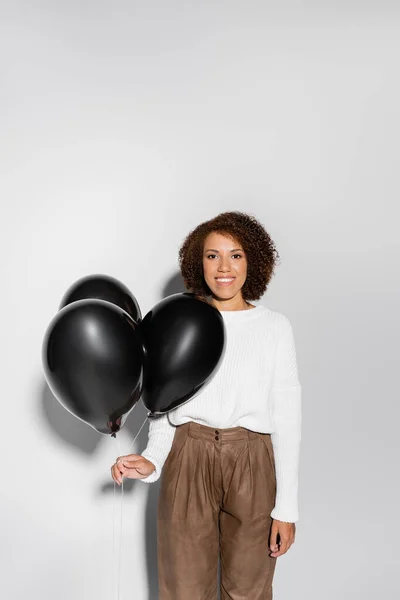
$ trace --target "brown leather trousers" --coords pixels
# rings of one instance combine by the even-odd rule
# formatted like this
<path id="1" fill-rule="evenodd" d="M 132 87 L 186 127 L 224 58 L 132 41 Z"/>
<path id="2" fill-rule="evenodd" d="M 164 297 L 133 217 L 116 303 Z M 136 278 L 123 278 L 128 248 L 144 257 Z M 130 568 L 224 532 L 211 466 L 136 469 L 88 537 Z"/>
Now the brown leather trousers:
<path id="1" fill-rule="evenodd" d="M 177 426 L 171 450 L 163 467 L 158 505 L 157 539 L 159 600 L 218 600 L 218 557 L 220 561 L 221 600 L 272 600 L 272 583 L 277 557 L 271 557 L 269 547 L 272 518 L 270 514 L 275 503 L 276 485 L 274 456 L 270 434 L 259 433 L 240 427 L 218 429 L 192 422 Z"/>

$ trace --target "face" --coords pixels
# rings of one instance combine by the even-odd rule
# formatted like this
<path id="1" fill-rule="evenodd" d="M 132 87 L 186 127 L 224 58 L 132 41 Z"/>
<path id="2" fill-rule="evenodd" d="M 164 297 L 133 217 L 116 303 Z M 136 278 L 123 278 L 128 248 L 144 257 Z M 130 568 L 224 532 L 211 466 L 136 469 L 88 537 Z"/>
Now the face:
<path id="1" fill-rule="evenodd" d="M 225 235 L 214 232 L 212 232 L 207 237 L 204 243 L 203 256 L 203 270 L 205 280 L 213 295 L 217 298 L 225 300 L 233 298 L 238 295 L 241 297 L 241 289 L 246 280 L 247 272 L 247 259 L 244 251 L 240 244 L 235 240 Z"/>

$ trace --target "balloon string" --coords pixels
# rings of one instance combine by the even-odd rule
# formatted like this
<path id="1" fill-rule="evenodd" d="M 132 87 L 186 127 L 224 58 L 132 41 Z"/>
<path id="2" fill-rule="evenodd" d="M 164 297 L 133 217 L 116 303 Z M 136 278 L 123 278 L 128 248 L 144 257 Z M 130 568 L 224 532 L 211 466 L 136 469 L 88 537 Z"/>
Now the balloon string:
<path id="1" fill-rule="evenodd" d="M 115 533 L 116 529 L 115 524 L 116 491 L 116 483 L 114 480 L 113 507 L 113 560 L 112 560 L 114 576 L 116 572 L 117 579 L 116 590 L 117 597 L 116 595 L 117 600 L 120 600 L 120 586 L 121 572 L 122 554 L 123 510 L 124 482 L 124 477 L 122 477 L 120 507 L 120 536 L 118 557 L 116 565 L 115 540 Z M 127 454 L 139 435 L 148 418 L 147 415 L 138 432 L 132 441 L 128 449 Z M 122 456 L 120 441 L 118 436 L 115 436 L 119 456 Z"/>
<path id="2" fill-rule="evenodd" d="M 114 480 L 113 506 L 113 541 L 112 564 L 112 584 L 113 582 L 112 591 L 113 598 L 115 594 L 116 585 L 115 580 L 116 582 L 116 554 L 115 549 L 116 545 L 115 541 L 116 535 L 115 518 L 116 508 L 116 483 Z M 117 567 L 118 569 L 118 564 Z"/>
<path id="3" fill-rule="evenodd" d="M 123 478 L 122 481 L 120 513 L 120 530 L 119 547 L 119 551 L 116 559 L 116 551 L 115 536 L 116 528 L 115 524 L 116 492 L 116 483 L 114 480 L 113 517 L 113 568 L 114 578 L 116 578 L 116 585 L 114 585 L 117 600 L 121 599 L 120 598 L 120 575 L 121 559 L 122 537 L 122 516 L 123 484 Z M 121 454 L 121 450 L 119 440 L 117 436 L 115 437 L 119 456 Z"/>
<path id="4" fill-rule="evenodd" d="M 128 453 L 129 451 L 136 440 L 139 434 L 146 422 L 148 418 L 147 416 L 146 416 L 144 421 L 135 437 L 132 441 L 128 449 Z"/>

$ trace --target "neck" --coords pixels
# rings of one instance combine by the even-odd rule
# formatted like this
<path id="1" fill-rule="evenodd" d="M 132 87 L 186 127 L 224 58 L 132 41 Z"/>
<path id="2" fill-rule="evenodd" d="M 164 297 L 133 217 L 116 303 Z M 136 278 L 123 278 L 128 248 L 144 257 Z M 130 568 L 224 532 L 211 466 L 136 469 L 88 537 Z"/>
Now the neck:
<path id="1" fill-rule="evenodd" d="M 247 302 L 242 298 L 232 298 L 224 300 L 218 299 L 212 297 L 210 302 L 214 306 L 221 311 L 233 311 L 246 310 L 254 308 L 251 304 Z"/>

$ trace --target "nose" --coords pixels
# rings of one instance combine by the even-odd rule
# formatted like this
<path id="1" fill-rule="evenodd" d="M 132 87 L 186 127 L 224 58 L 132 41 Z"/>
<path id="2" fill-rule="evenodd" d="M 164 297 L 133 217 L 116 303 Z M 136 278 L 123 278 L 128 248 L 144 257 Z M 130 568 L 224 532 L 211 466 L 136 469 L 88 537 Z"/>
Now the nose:
<path id="1" fill-rule="evenodd" d="M 226 263 L 223 258 L 218 268 L 218 272 L 222 272 L 225 273 L 230 271 L 230 267 L 227 261 Z"/>

